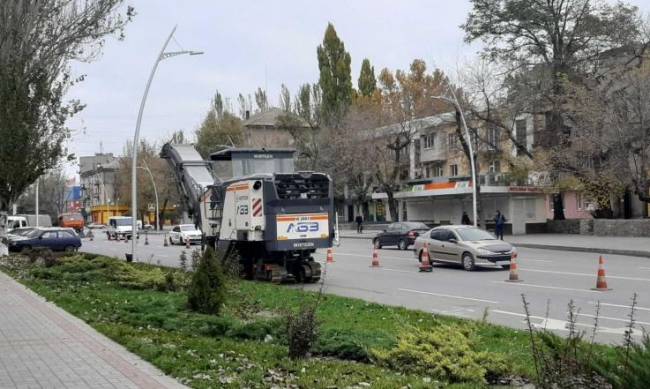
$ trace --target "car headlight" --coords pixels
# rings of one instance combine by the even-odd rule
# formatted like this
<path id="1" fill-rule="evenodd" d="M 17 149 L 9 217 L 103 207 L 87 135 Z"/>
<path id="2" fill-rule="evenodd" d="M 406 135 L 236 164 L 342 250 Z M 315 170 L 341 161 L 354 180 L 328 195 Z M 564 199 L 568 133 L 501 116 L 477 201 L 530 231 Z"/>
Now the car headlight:
<path id="1" fill-rule="evenodd" d="M 480 248 L 478 248 L 477 251 L 478 254 L 481 255 L 492 255 L 495 254 L 491 251 L 486 249 Z"/>

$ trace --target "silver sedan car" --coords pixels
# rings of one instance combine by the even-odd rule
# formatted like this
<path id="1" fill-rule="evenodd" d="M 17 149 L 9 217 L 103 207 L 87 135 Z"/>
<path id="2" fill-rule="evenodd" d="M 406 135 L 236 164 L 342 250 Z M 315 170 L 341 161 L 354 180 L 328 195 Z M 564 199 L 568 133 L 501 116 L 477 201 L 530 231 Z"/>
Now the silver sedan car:
<path id="1" fill-rule="evenodd" d="M 489 232 L 472 226 L 462 225 L 450 225 L 437 227 L 421 235 L 415 240 L 414 253 L 416 258 L 421 261 L 425 243 L 428 243 L 430 261 L 435 262 L 453 263 L 462 265 L 465 270 L 470 271 L 474 270 L 477 265 L 497 265 L 507 269 L 510 265 L 510 261 L 516 250 L 511 244 L 497 239 Z"/>

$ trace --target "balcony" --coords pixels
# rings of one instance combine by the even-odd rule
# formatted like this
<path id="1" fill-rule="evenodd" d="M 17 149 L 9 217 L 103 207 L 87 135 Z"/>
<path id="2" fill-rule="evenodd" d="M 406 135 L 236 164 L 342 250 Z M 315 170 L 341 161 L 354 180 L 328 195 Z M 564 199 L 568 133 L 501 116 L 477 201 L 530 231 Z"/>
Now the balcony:
<path id="1" fill-rule="evenodd" d="M 437 146 L 433 148 L 424 149 L 424 147 L 421 151 L 420 158 L 420 162 L 439 162 L 447 160 L 448 156 L 448 150 L 446 146 Z"/>

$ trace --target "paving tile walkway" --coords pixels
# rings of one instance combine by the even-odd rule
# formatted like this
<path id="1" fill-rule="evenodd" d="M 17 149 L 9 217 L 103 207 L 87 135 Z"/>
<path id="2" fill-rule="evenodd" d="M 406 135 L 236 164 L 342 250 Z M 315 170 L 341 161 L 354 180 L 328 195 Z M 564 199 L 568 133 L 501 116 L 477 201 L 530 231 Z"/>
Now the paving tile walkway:
<path id="1" fill-rule="evenodd" d="M 131 353 L 123 347 L 102 335 L 85 323 L 37 295 L 5 274 L 0 271 L 0 388 L 96 388 L 100 389 L 109 388 L 186 388 L 175 380 L 165 375 L 155 367 Z"/>

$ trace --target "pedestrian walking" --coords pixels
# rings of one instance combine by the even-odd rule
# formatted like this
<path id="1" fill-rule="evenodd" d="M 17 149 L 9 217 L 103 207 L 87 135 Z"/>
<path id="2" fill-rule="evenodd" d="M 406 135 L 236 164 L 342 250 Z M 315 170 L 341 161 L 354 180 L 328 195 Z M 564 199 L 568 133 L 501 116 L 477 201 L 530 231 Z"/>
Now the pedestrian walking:
<path id="1" fill-rule="evenodd" d="M 497 239 L 503 240 L 504 227 L 505 223 L 507 220 L 504 215 L 499 211 L 501 210 L 497 210 L 494 220 L 495 222 L 495 232 Z"/>
<path id="2" fill-rule="evenodd" d="M 362 233 L 363 229 L 363 218 L 361 215 L 357 215 L 355 219 L 355 221 L 357 225 L 357 233 Z"/>
<path id="3" fill-rule="evenodd" d="M 466 225 L 470 225 L 472 224 L 470 219 L 467 213 L 468 212 L 463 211 L 463 212 L 461 220 L 461 224 Z"/>

